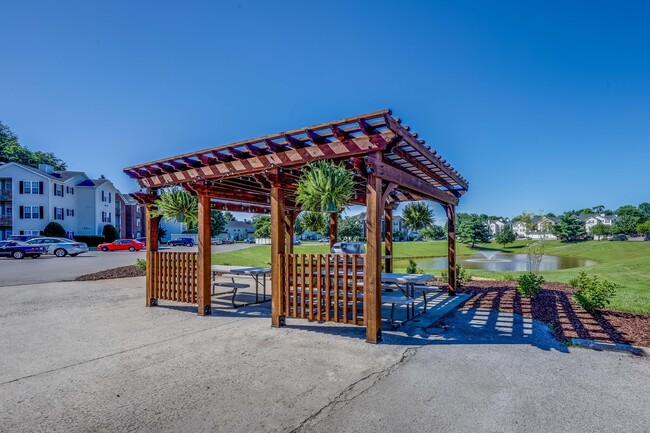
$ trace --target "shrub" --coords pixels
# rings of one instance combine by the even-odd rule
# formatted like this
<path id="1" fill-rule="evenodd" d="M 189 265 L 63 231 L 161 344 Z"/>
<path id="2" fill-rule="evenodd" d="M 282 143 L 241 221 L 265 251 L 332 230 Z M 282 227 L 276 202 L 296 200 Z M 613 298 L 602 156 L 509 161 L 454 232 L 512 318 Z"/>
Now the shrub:
<path id="1" fill-rule="evenodd" d="M 471 280 L 471 274 L 464 268 L 459 264 L 457 264 L 456 269 L 456 282 L 458 286 L 462 286 L 467 282 Z M 444 269 L 441 273 L 441 280 L 448 281 L 448 271 Z"/>
<path id="2" fill-rule="evenodd" d="M 601 279 L 596 276 L 588 276 L 585 271 L 580 271 L 577 278 L 570 283 L 579 290 L 575 293 L 574 298 L 584 309 L 592 313 L 603 308 L 610 303 L 611 298 L 615 296 L 616 292 L 619 287 L 618 285 L 605 279 Z"/>
<path id="3" fill-rule="evenodd" d="M 43 232 L 44 235 L 50 237 L 66 237 L 66 232 L 64 228 L 58 223 L 53 221 L 47 224 L 44 229 Z"/>
<path id="4" fill-rule="evenodd" d="M 413 259 L 409 259 L 409 263 L 406 270 L 406 273 L 411 274 L 423 274 L 423 270 L 417 266 L 417 264 Z"/>
<path id="5" fill-rule="evenodd" d="M 144 259 L 137 259 L 135 265 L 136 266 L 141 269 L 141 270 L 146 271 L 146 260 Z"/>
<path id="6" fill-rule="evenodd" d="M 104 237 L 106 242 L 113 242 L 119 238 L 119 233 L 116 228 L 112 225 L 111 224 L 107 224 L 103 227 L 102 234 Z"/>
<path id="7" fill-rule="evenodd" d="M 75 237 L 74 235 L 74 240 L 78 242 L 82 242 L 86 243 L 89 247 L 95 247 L 104 242 L 105 240 L 104 236 L 84 235 L 76 235 Z"/>
<path id="8" fill-rule="evenodd" d="M 541 275 L 537 275 L 531 272 L 521 275 L 517 280 L 518 282 L 517 289 L 521 295 L 526 298 L 535 298 L 539 293 L 541 289 L 541 285 L 544 283 L 544 279 Z"/>

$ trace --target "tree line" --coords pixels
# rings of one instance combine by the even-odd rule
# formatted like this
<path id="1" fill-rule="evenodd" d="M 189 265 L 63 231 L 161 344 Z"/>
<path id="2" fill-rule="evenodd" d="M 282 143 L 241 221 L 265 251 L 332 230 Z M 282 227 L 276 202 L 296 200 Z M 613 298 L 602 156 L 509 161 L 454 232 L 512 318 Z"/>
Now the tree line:
<path id="1" fill-rule="evenodd" d="M 46 164 L 50 165 L 56 170 L 67 170 L 67 165 L 64 161 L 57 157 L 52 152 L 32 151 L 25 146 L 21 145 L 17 136 L 9 127 L 0 121 L 0 161 L 5 163 L 14 162 L 28 166 L 38 168 L 39 164 Z"/>

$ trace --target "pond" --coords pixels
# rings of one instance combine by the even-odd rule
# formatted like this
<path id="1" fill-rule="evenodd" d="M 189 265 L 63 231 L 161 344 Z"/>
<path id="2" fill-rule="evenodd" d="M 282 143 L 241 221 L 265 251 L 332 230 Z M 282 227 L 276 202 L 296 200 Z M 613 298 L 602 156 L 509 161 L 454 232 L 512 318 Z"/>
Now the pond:
<path id="1" fill-rule="evenodd" d="M 529 257 L 527 254 L 507 254 L 496 251 L 488 250 L 482 250 L 468 257 L 459 258 L 458 261 L 463 267 L 470 269 L 486 270 L 503 272 L 524 271 L 530 270 Z M 540 271 L 556 270 L 595 265 L 595 261 L 580 258 L 565 256 L 543 256 L 539 268 Z M 447 268 L 447 257 L 438 257 L 440 258 L 416 259 L 418 266 L 424 268 Z"/>

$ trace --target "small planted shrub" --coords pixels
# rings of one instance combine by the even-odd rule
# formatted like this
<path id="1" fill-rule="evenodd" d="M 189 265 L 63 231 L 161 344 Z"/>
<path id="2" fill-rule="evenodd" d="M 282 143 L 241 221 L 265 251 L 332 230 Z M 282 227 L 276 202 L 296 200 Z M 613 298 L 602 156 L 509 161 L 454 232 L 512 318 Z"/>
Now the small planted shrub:
<path id="1" fill-rule="evenodd" d="M 417 266 L 417 264 L 413 259 L 409 259 L 409 263 L 406 270 L 406 273 L 411 274 L 422 274 L 424 273 L 422 269 Z"/>
<path id="2" fill-rule="evenodd" d="M 104 237 L 106 242 L 113 242 L 119 238 L 119 234 L 118 230 L 114 226 L 110 224 L 107 224 L 103 227 L 102 234 Z"/>
<path id="3" fill-rule="evenodd" d="M 517 289 L 521 296 L 527 298 L 535 298 L 539 293 L 541 289 L 541 285 L 544 283 L 544 279 L 541 275 L 537 275 L 531 272 L 521 275 L 517 280 L 518 282 Z"/>
<path id="4" fill-rule="evenodd" d="M 471 274 L 464 268 L 459 264 L 457 264 L 456 269 L 456 282 L 458 286 L 462 286 L 467 282 L 471 280 Z M 441 280 L 446 281 L 448 280 L 448 271 L 444 269 L 441 273 Z"/>
<path id="5" fill-rule="evenodd" d="M 44 229 L 43 232 L 44 235 L 50 237 L 66 237 L 66 232 L 64 228 L 58 223 L 53 221 L 47 224 Z"/>
<path id="6" fill-rule="evenodd" d="M 141 270 L 146 271 L 146 260 L 144 259 L 137 259 L 135 265 L 136 266 L 141 269 Z"/>
<path id="7" fill-rule="evenodd" d="M 574 298 L 584 309 L 592 313 L 603 308 L 610 303 L 611 300 L 615 295 L 619 286 L 616 284 L 605 279 L 601 279 L 596 276 L 588 276 L 585 271 L 580 271 L 577 278 L 571 281 L 572 285 L 580 290 L 574 294 Z"/>

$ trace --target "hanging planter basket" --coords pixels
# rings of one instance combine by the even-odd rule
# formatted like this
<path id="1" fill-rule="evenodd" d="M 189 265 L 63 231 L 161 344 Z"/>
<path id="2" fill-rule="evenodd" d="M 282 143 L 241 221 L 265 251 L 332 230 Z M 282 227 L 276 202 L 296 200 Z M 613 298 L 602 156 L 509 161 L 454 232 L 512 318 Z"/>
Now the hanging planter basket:
<path id="1" fill-rule="evenodd" d="M 337 165 L 330 161 L 320 161 L 313 164 L 308 164 L 302 174 L 298 182 L 297 194 L 297 203 L 305 210 L 315 212 L 332 213 L 336 213 L 347 207 L 354 193 L 354 189 L 355 185 L 353 172 L 347 170 L 342 162 Z"/>

